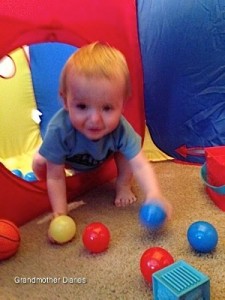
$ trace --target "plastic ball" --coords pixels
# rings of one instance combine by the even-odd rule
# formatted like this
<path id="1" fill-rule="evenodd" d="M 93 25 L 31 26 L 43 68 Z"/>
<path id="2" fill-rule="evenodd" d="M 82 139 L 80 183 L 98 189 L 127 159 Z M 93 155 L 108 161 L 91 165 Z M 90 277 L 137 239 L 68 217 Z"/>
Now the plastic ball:
<path id="1" fill-rule="evenodd" d="M 218 234 L 216 228 L 211 224 L 205 221 L 198 221 L 193 223 L 192 223 L 188 229 L 187 234 L 187 238 L 192 248 L 198 252 L 207 253 L 213 251 L 216 246 L 218 242 Z"/>
<path id="2" fill-rule="evenodd" d="M 76 233 L 76 225 L 74 221 L 71 217 L 64 215 L 63 215 L 55 218 L 51 221 L 48 232 L 49 238 L 55 242 L 59 244 L 63 244 L 68 242 L 72 240 L 74 237 Z"/>
<path id="3" fill-rule="evenodd" d="M 83 232 L 82 239 L 83 239 L 83 243 L 87 250 L 88 250 L 92 253 L 99 253 L 104 251 L 108 248 L 110 240 L 110 233 L 108 228 L 103 224 L 99 222 L 95 222 L 86 226 L 86 227 Z"/>
<path id="4" fill-rule="evenodd" d="M 24 179 L 25 180 L 31 182 L 37 181 L 37 178 L 33 172 L 29 172 L 25 174 Z"/>
<path id="5" fill-rule="evenodd" d="M 21 178 L 23 178 L 23 172 L 22 174 L 21 170 L 17 169 L 14 169 L 10 172 L 13 172 L 11 173 Z"/>
<path id="6" fill-rule="evenodd" d="M 140 266 L 141 272 L 144 278 L 147 282 L 151 284 L 152 282 L 152 277 L 153 273 L 162 269 L 175 262 L 174 261 L 174 260 L 170 253 L 163 248 L 159 247 L 154 247 L 147 249 L 142 255 L 140 261 Z"/>
<path id="7" fill-rule="evenodd" d="M 0 260 L 3 260 L 9 258 L 17 253 L 18 249 L 20 245 L 20 235 L 19 228 L 12 222 L 8 220 L 2 219 L 0 219 Z"/>
<path id="8" fill-rule="evenodd" d="M 139 214 L 140 223 L 144 226 L 151 230 L 155 230 L 161 228 L 164 223 L 166 219 L 166 213 L 164 210 L 161 205 L 156 202 L 155 203 L 151 202 L 152 203 L 146 203 L 142 205 L 140 209 Z"/>

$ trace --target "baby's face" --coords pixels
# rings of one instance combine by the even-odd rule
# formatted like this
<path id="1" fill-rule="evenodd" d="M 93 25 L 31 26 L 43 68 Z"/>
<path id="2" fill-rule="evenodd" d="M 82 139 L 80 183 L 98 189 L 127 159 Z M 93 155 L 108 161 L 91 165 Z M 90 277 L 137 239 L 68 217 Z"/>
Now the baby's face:
<path id="1" fill-rule="evenodd" d="M 74 80 L 68 80 L 68 90 L 65 101 L 65 107 L 68 111 L 73 126 L 86 137 L 91 140 L 98 140 L 110 133 L 118 126 L 124 103 L 124 84 L 123 80 L 110 80 L 102 78 L 101 79 L 95 78 L 87 78 L 83 76 L 79 76 Z"/>

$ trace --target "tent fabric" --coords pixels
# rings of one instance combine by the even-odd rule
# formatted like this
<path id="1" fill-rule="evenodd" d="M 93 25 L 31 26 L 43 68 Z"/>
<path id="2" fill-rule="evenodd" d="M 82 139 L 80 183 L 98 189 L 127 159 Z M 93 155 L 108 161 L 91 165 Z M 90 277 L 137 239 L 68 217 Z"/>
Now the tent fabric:
<path id="1" fill-rule="evenodd" d="M 73 46 L 61 43 L 43 43 L 39 44 L 29 45 L 30 61 L 30 65 L 33 87 L 38 111 L 41 113 L 40 120 L 41 118 L 40 127 L 42 139 L 46 131 L 46 128 L 50 119 L 57 110 L 62 107 L 62 103 L 58 93 L 59 85 L 59 79 L 61 71 L 65 63 L 68 58 L 77 48 Z"/>
<path id="2" fill-rule="evenodd" d="M 45 182 L 36 181 L 31 183 L 20 178 L 12 174 L 4 165 L 0 163 L 1 198 L 0 207 L 0 218 L 9 220 L 13 222 L 18 226 L 20 226 L 30 221 L 40 215 L 51 210 L 51 209 L 46 190 L 46 186 Z M 74 201 L 77 196 L 95 187 L 108 181 L 112 178 L 112 170 L 113 168 L 112 161 L 107 161 L 103 168 L 87 173 L 79 174 L 79 176 L 70 176 L 66 178 L 67 192 L 67 196 L 68 202 Z"/>
<path id="3" fill-rule="evenodd" d="M 31 0 L 10 0 L 1 2 L 0 19 L 1 34 L 0 45 L 0 59 L 8 53 L 15 49 L 24 45 L 30 45 L 34 43 L 49 42 L 65 43 L 73 46 L 78 47 L 97 40 L 111 45 L 123 52 L 127 59 L 131 75 L 132 87 L 132 96 L 125 109 L 125 115 L 132 124 L 138 133 L 143 137 L 145 126 L 143 92 L 143 83 L 141 58 L 138 37 L 136 7 L 135 1 L 123 1 L 119 0 L 109 1 L 99 0 L 98 2 L 87 0 L 83 0 L 81 6 L 80 1 L 74 0 L 59 1 Z M 1 187 L 0 214 L 0 218 L 5 218 L 15 222 L 17 225 L 21 225 L 28 221 L 49 210 L 49 205 L 45 183 L 41 181 L 32 183 L 23 181 L 15 176 L 0 163 L 0 181 Z M 112 179 L 116 174 L 115 163 L 111 160 L 106 165 L 95 172 L 95 176 L 90 176 L 83 174 L 72 176 L 67 178 L 69 200 L 95 186 Z"/>
<path id="4" fill-rule="evenodd" d="M 204 151 L 205 147 L 225 144 L 225 133 L 224 129 L 225 113 L 225 30 L 225 23 L 224 16 L 225 8 L 223 0 L 214 1 L 210 0 L 201 1 L 197 0 L 177 0 L 171 1 L 157 0 L 138 0 L 139 33 L 144 75 L 144 94 L 147 124 L 154 142 L 162 151 L 175 158 L 186 162 L 203 163 L 205 159 Z"/>
<path id="5" fill-rule="evenodd" d="M 3 61 L 1 66 L 0 89 L 0 97 L 1 101 L 0 112 L 0 121 L 1 119 L 0 134 L 1 145 L 0 152 L 0 161 L 3 162 L 8 169 L 19 169 L 24 173 L 31 171 L 31 161 L 33 153 L 41 142 L 40 130 L 38 125 L 32 118 L 32 112 L 37 109 L 36 102 L 33 91 L 29 63 L 29 59 L 23 47 L 8 54 L 8 62 L 6 66 Z M 7 70 L 12 69 L 11 75 L 7 78 Z"/>

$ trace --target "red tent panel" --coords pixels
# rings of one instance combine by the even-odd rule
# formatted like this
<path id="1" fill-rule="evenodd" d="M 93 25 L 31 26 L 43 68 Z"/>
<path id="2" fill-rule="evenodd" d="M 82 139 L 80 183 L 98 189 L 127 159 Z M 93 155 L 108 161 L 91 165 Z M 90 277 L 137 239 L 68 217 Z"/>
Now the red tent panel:
<path id="1" fill-rule="evenodd" d="M 0 16 L 0 26 L 1 30 L 0 47 L 0 58 L 15 49 L 23 45 L 42 42 L 61 42 L 71 44 L 79 47 L 85 44 L 96 40 L 106 42 L 122 51 L 126 56 L 131 74 L 132 86 L 132 97 L 126 106 L 125 115 L 142 137 L 144 134 L 144 111 L 142 71 L 141 58 L 138 37 L 136 7 L 135 1 L 121 0 L 106 1 L 102 0 L 95 1 L 89 0 L 67 0 L 63 1 L 59 0 L 8 0 L 1 3 Z M 50 209 L 45 184 L 44 182 L 31 183 L 25 182 L 13 175 L 0 164 L 0 218 L 5 218 L 15 222 L 17 225 L 21 225 L 36 217 Z M 116 175 L 115 165 L 112 160 L 111 162 L 96 172 L 95 176 L 91 176 L 82 174 L 78 176 L 67 178 L 69 200 L 95 186 L 111 179 Z"/>

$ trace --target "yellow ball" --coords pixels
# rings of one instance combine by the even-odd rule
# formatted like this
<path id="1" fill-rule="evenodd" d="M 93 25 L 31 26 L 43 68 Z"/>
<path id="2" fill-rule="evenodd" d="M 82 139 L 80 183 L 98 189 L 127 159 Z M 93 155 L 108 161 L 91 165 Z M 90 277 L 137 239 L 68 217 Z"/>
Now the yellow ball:
<path id="1" fill-rule="evenodd" d="M 74 221 L 71 217 L 64 215 L 60 216 L 59 216 L 53 219 L 50 224 L 48 234 L 50 238 L 51 239 L 60 244 L 62 244 L 71 241 L 74 237 L 76 233 L 76 225 Z"/>

